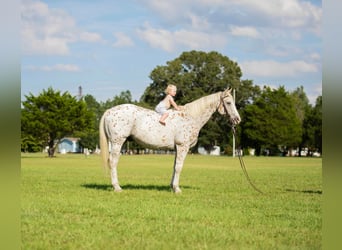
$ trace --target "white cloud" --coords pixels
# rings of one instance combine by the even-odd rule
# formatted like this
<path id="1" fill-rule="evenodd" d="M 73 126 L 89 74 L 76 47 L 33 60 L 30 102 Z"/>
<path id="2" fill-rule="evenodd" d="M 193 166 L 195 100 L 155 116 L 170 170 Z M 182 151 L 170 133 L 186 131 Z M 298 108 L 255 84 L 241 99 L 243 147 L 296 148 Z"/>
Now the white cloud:
<path id="1" fill-rule="evenodd" d="M 269 24 L 271 25 L 287 27 L 296 28 L 307 28 L 313 30 L 317 32 L 320 30 L 322 15 L 322 10 L 321 6 L 316 6 L 311 3 L 307 1 L 293 0 L 272 0 L 274 1 L 264 0 L 255 1 L 253 0 L 241 0 L 232 4 L 241 9 L 245 12 L 259 17 L 264 17 L 268 19 L 274 21 Z"/>
<path id="2" fill-rule="evenodd" d="M 31 29 L 24 29 L 26 30 L 22 30 L 22 52 L 25 54 L 40 54 L 51 55 L 55 54 L 60 55 L 65 55 L 69 53 L 68 40 L 60 37 L 51 37 L 53 36 L 38 38 L 35 31 Z"/>
<path id="3" fill-rule="evenodd" d="M 184 29 L 180 29 L 175 31 L 171 31 L 164 29 L 159 29 L 151 27 L 149 24 L 145 24 L 144 28 L 138 29 L 137 33 L 141 39 L 145 40 L 151 46 L 155 48 L 159 48 L 168 52 L 173 52 L 179 49 L 185 48 L 188 49 L 205 49 L 214 48 L 218 49 L 223 47 L 226 43 L 226 38 L 221 34 L 213 34 L 197 31 L 193 31 Z"/>
<path id="4" fill-rule="evenodd" d="M 149 43 L 152 47 L 157 48 L 159 48 L 169 52 L 173 51 L 175 48 L 175 44 L 172 40 L 172 34 L 170 31 L 162 29 L 155 29 L 149 26 L 142 29 L 138 29 L 137 32 L 140 38 L 144 40 Z"/>
<path id="5" fill-rule="evenodd" d="M 315 105 L 317 97 L 320 96 L 322 96 L 322 83 L 317 83 L 319 84 L 307 84 L 307 86 L 305 88 L 307 97 L 308 97 L 310 104 Z"/>
<path id="6" fill-rule="evenodd" d="M 190 12 L 188 15 L 190 20 L 191 20 L 191 27 L 196 30 L 208 30 L 210 27 L 211 26 L 207 18 L 200 16 L 199 16 L 195 14 Z"/>
<path id="7" fill-rule="evenodd" d="M 320 35 L 321 30 L 322 12 L 322 7 L 313 4 L 307 1 L 295 0 L 238 0 L 233 1 L 219 0 L 189 0 L 185 1 L 177 0 L 171 1 L 149 0 L 142 0 L 145 5 L 169 25 L 175 25 L 180 23 L 185 26 L 201 27 L 197 25 L 199 20 L 203 20 L 204 25 L 201 28 L 208 28 L 225 30 L 228 25 L 252 27 L 259 27 L 273 29 L 296 29 L 308 31 Z"/>
<path id="8" fill-rule="evenodd" d="M 299 74 L 306 73 L 318 72 L 319 68 L 316 64 L 308 63 L 304 61 L 298 60 L 287 62 L 279 62 L 272 60 L 267 60 L 263 61 L 247 61 L 240 63 L 240 67 L 245 74 L 249 76 L 268 77 L 288 77 L 295 76 Z"/>
<path id="9" fill-rule="evenodd" d="M 233 36 L 242 36 L 254 38 L 258 38 L 260 37 L 260 33 L 258 32 L 256 28 L 248 26 L 232 26 L 230 32 Z"/>
<path id="10" fill-rule="evenodd" d="M 79 40 L 87 42 L 103 42 L 103 40 L 100 34 L 92 32 L 88 32 L 84 31 L 86 32 L 80 32 L 79 35 Z"/>
<path id="11" fill-rule="evenodd" d="M 113 43 L 113 47 L 129 47 L 134 45 L 134 44 L 131 38 L 123 33 L 121 32 L 117 32 L 113 35 L 116 37 L 116 41 Z"/>
<path id="12" fill-rule="evenodd" d="M 57 71 L 72 72 L 76 72 L 80 71 L 80 69 L 77 65 L 69 64 L 54 64 L 56 65 L 48 66 L 27 66 L 26 69 L 34 71 Z"/>
<path id="13" fill-rule="evenodd" d="M 80 41 L 89 42 L 98 42 L 103 40 L 98 33 L 84 31 L 77 27 L 74 18 L 64 11 L 59 9 L 50 9 L 47 4 L 39 1 L 23 0 L 21 3 L 21 9 L 22 27 L 21 31 L 22 41 L 22 52 L 25 54 L 61 55 L 69 54 L 69 44 Z"/>
<path id="14" fill-rule="evenodd" d="M 315 53 L 311 53 L 310 56 L 310 58 L 314 60 L 321 60 L 321 55 L 317 53 L 313 52 Z"/>

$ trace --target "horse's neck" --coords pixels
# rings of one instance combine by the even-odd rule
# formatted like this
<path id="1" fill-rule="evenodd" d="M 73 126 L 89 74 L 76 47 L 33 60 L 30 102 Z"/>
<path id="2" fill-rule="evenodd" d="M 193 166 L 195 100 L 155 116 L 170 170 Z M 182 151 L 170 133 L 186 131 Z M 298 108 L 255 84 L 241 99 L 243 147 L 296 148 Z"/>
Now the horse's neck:
<path id="1" fill-rule="evenodd" d="M 186 112 L 191 115 L 196 122 L 197 125 L 201 128 L 206 124 L 211 117 L 213 113 L 217 110 L 218 104 L 219 106 L 221 92 L 218 92 L 218 93 L 206 96 L 192 102 L 185 105 Z"/>

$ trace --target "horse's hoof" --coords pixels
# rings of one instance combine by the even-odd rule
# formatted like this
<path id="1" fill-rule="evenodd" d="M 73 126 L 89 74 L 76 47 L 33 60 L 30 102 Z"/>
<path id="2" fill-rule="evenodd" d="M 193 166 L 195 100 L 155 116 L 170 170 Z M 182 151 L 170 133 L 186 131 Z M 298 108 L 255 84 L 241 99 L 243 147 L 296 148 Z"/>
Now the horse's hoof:
<path id="1" fill-rule="evenodd" d="M 114 191 L 115 192 L 120 193 L 118 192 L 122 192 L 122 188 L 121 187 L 117 185 L 113 185 Z"/>
<path id="2" fill-rule="evenodd" d="M 182 191 L 181 190 L 179 187 L 177 187 L 173 189 L 175 194 L 181 194 Z"/>

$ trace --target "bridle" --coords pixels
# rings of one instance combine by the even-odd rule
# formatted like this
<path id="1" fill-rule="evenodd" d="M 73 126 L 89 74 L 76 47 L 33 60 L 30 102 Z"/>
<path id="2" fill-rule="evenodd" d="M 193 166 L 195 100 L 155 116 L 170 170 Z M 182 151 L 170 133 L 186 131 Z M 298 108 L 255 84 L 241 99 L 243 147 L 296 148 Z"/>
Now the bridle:
<path id="1" fill-rule="evenodd" d="M 249 176 L 244 162 L 241 153 L 241 145 L 239 145 L 238 148 L 238 154 L 237 154 L 239 159 L 240 165 L 245 176 L 248 181 L 253 188 L 258 192 L 262 194 L 264 194 L 263 192 L 254 185 Z M 225 99 L 228 95 L 225 96 L 221 95 L 220 99 L 224 109 L 224 114 L 225 112 L 226 116 L 230 118 L 229 116 L 228 109 L 225 102 L 224 101 L 224 97 Z M 236 139 L 237 138 L 235 124 L 231 123 L 232 124 L 228 124 L 231 126 L 233 135 Z"/>
<path id="2" fill-rule="evenodd" d="M 224 98 L 228 97 L 229 95 L 230 97 L 230 94 L 223 96 L 223 93 L 220 97 L 220 100 L 222 104 L 224 111 L 224 113 L 228 116 L 226 117 L 230 118 L 229 120 L 231 121 L 231 119 L 229 116 L 229 114 L 228 110 L 227 105 L 224 100 Z M 231 126 L 235 126 L 232 122 Z"/>

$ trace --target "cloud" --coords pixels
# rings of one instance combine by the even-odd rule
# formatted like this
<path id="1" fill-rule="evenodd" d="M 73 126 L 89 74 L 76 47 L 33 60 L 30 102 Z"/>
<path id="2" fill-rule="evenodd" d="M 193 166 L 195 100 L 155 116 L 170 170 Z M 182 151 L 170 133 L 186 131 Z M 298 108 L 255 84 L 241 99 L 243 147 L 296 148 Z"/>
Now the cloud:
<path id="1" fill-rule="evenodd" d="M 249 76 L 266 77 L 290 77 L 295 76 L 299 74 L 306 73 L 318 72 L 319 68 L 316 64 L 308 63 L 304 61 L 298 60 L 287 62 L 279 62 L 272 60 L 267 60 L 263 61 L 247 61 L 240 63 L 240 67 L 245 74 Z"/>
<path id="2" fill-rule="evenodd" d="M 80 70 L 80 69 L 77 65 L 69 64 L 56 64 L 52 66 L 27 66 L 26 69 L 34 71 L 56 71 L 73 72 L 79 72 Z"/>
<path id="3" fill-rule="evenodd" d="M 321 55 L 315 52 L 310 54 L 310 58 L 314 60 L 321 60 Z"/>
<path id="4" fill-rule="evenodd" d="M 143 28 L 138 29 L 137 33 L 140 38 L 148 43 L 151 47 L 158 48 L 164 50 L 168 52 L 173 52 L 180 49 L 184 48 L 189 49 L 206 49 L 214 47 L 217 49 L 222 48 L 226 43 L 226 38 L 221 34 L 213 34 L 197 31 L 182 29 L 171 31 L 165 29 L 159 28 L 161 29 L 151 27 L 147 22 Z"/>
<path id="5" fill-rule="evenodd" d="M 297 28 L 302 28 L 319 33 L 321 28 L 322 10 L 321 6 L 317 6 L 307 1 L 293 0 L 272 0 L 274 1 L 264 0 L 255 1 L 253 0 L 241 0 L 232 2 L 230 0 L 225 7 L 234 8 L 249 16 L 250 24 L 252 26 L 254 21 L 256 25 L 261 25 L 270 27 Z"/>
<path id="6" fill-rule="evenodd" d="M 84 31 L 85 32 L 80 32 L 79 35 L 79 39 L 80 41 L 89 42 L 93 42 L 91 43 L 98 42 L 103 42 L 103 40 L 100 34 L 92 32 L 88 32 Z"/>
<path id="7" fill-rule="evenodd" d="M 190 12 L 188 15 L 188 16 L 191 21 L 191 27 L 196 30 L 209 30 L 211 25 L 210 24 L 208 21 L 208 19 L 202 16 L 199 16 Z"/>
<path id="8" fill-rule="evenodd" d="M 242 36 L 254 38 L 259 38 L 260 36 L 260 35 L 256 28 L 248 26 L 239 27 L 237 26 L 232 26 L 230 32 L 233 36 Z"/>
<path id="9" fill-rule="evenodd" d="M 134 44 L 131 38 L 124 34 L 125 33 L 120 32 L 117 32 L 113 35 L 116 37 L 116 41 L 112 44 L 114 48 L 115 47 L 129 47 L 134 45 Z"/>
<path id="10" fill-rule="evenodd" d="M 22 27 L 21 31 L 22 41 L 22 51 L 24 54 L 61 55 L 65 55 L 70 53 L 69 44 L 81 41 L 86 42 L 99 42 L 103 40 L 98 33 L 84 31 L 77 26 L 74 19 L 66 12 L 60 9 L 50 9 L 47 4 L 39 1 L 23 0 L 21 3 L 21 13 Z"/>
<path id="11" fill-rule="evenodd" d="M 316 103 L 316 100 L 318 96 L 322 96 L 322 84 L 321 82 L 319 83 L 307 83 L 304 87 L 306 94 L 309 100 L 309 103 L 313 105 L 317 104 Z"/>
<path id="12" fill-rule="evenodd" d="M 237 1 L 215 0 L 191 0 L 185 1 L 177 0 L 171 1 L 149 0 L 142 0 L 143 4 L 162 19 L 168 25 L 176 25 L 180 23 L 183 25 L 196 25 L 198 20 L 204 20 L 205 25 L 201 28 L 221 29 L 221 31 L 225 30 L 229 26 L 255 27 L 273 29 L 298 29 L 315 33 L 316 35 L 320 35 L 321 31 L 322 11 L 322 7 L 312 4 L 311 2 L 298 0 L 275 0 L 271 1 L 267 0 L 241 0 Z M 181 6 L 182 11 L 178 10 Z"/>

